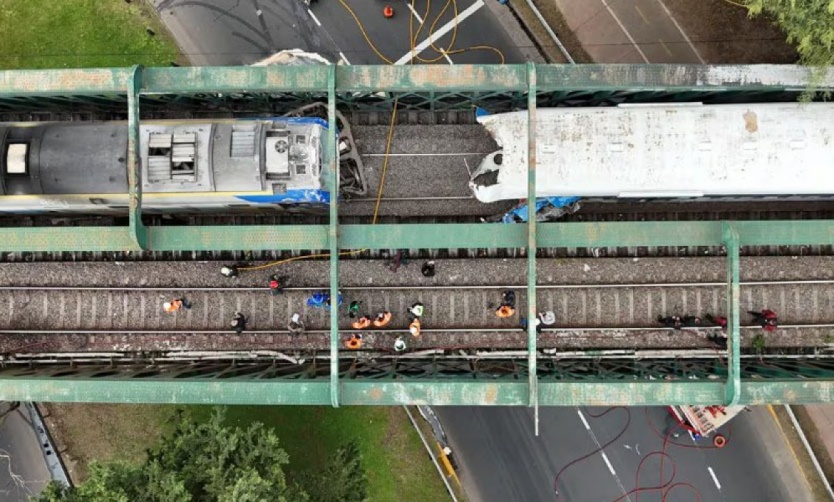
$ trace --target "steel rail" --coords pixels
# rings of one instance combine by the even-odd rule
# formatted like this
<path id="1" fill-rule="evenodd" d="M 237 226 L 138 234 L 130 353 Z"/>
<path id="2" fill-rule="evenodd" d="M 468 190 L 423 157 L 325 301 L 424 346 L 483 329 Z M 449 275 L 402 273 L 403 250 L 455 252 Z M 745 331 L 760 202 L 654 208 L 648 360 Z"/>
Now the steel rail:
<path id="1" fill-rule="evenodd" d="M 54 334 L 58 335 L 77 334 L 102 335 L 146 335 L 150 334 L 187 335 L 236 334 L 235 330 L 149 330 L 145 329 L 129 330 L 107 330 L 78 328 L 80 329 L 59 329 L 37 330 L 0 329 L 0 336 L 12 334 Z M 655 327 L 604 327 L 550 328 L 543 328 L 541 332 L 550 333 L 558 333 L 563 332 L 567 334 L 594 332 L 629 332 L 634 333 L 645 332 L 704 331 L 717 330 L 719 326 L 683 327 L 677 330 L 661 326 Z M 520 328 L 517 326 L 510 328 L 422 328 L 420 333 L 520 333 Z M 409 333 L 408 328 L 386 329 L 340 329 L 339 333 L 390 334 Z M 821 324 L 779 324 L 778 329 L 834 329 L 834 322 Z M 244 335 L 258 335 L 291 334 L 287 329 L 270 329 L 260 330 L 248 329 L 243 332 Z M 306 329 L 298 338 L 311 334 L 323 335 L 331 333 L 329 329 Z M 761 329 L 761 325 L 744 325 L 739 329 L 754 330 Z"/>
<path id="2" fill-rule="evenodd" d="M 143 287 L 119 286 L 0 286 L 0 291 L 155 291 L 244 292 L 269 291 L 268 287 L 181 287 L 157 286 Z M 681 282 L 679 283 L 611 283 L 589 284 L 540 284 L 535 287 L 539 289 L 568 290 L 573 289 L 629 289 L 652 288 L 677 288 L 726 287 L 726 282 Z M 340 287 L 341 291 L 367 290 L 372 291 L 397 290 L 418 290 L 422 291 L 443 290 L 479 290 L 502 289 L 523 289 L 527 286 L 520 284 L 512 285 L 392 285 L 346 286 Z M 763 281 L 741 281 L 739 286 L 780 286 L 803 285 L 834 285 L 834 279 L 815 279 L 811 280 Z M 285 287 L 282 291 L 313 291 L 329 289 L 327 286 L 301 286 L 297 287 Z"/>

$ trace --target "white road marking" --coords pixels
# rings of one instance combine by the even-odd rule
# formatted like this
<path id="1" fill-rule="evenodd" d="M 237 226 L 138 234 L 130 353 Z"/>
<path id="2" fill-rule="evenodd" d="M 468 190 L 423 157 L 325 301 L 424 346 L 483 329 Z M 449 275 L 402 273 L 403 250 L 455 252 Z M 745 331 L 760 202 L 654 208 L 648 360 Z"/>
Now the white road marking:
<path id="1" fill-rule="evenodd" d="M 708 466 L 708 470 L 718 490 L 721 490 L 721 486 L 712 468 Z"/>
<path id="2" fill-rule="evenodd" d="M 467 158 L 463 158 L 464 163 L 467 171 L 471 179 L 472 173 L 472 172 L 470 168 L 466 159 Z"/>
<path id="3" fill-rule="evenodd" d="M 339 53 L 340 57 L 345 63 L 345 64 L 350 65 L 350 63 L 346 57 L 343 52 L 340 51 Z"/>
<path id="4" fill-rule="evenodd" d="M 308 12 L 311 17 L 318 26 L 321 27 L 322 25 L 321 23 L 312 11 L 313 10 L 308 9 Z"/>
<path id="5" fill-rule="evenodd" d="M 664 0 L 657 0 L 658 2 L 672 21 L 700 62 L 702 64 L 706 64 L 706 62 L 701 55 L 682 28 L 663 1 Z"/>
<path id="6" fill-rule="evenodd" d="M 464 20 L 472 15 L 485 5 L 484 0 L 476 0 L 470 7 L 459 13 L 457 17 L 453 19 L 431 34 L 428 38 L 424 40 L 413 49 L 395 62 L 396 66 L 405 64 L 411 60 L 413 56 L 421 53 L 435 41 L 439 40 L 440 38 L 453 29 L 456 24 L 460 25 Z"/>
<path id="7" fill-rule="evenodd" d="M 590 428 L 589 424 L 580 410 L 577 410 L 577 412 L 585 428 L 590 431 Z"/>
<path id="8" fill-rule="evenodd" d="M 609 13 L 618 25 L 639 54 L 646 64 L 650 62 L 644 53 L 637 44 L 634 39 L 617 16 L 613 10 L 609 5 L 607 0 L 601 0 L 603 4 Z"/>
<path id="9" fill-rule="evenodd" d="M 604 451 L 600 453 L 607 466 L 609 470 L 613 476 L 616 476 L 616 474 L 613 467 Z"/>
<path id="10" fill-rule="evenodd" d="M 640 16 L 644 23 L 649 24 L 650 24 L 648 20 L 640 8 L 636 5 L 634 6 L 639 16 Z"/>
<path id="11" fill-rule="evenodd" d="M 410 1 L 406 1 L 406 5 L 411 11 L 413 15 L 421 25 L 425 22 L 423 20 L 421 17 L 413 7 Z M 452 65 L 454 64 L 450 57 L 446 54 L 444 53 L 443 55 L 449 64 Z"/>

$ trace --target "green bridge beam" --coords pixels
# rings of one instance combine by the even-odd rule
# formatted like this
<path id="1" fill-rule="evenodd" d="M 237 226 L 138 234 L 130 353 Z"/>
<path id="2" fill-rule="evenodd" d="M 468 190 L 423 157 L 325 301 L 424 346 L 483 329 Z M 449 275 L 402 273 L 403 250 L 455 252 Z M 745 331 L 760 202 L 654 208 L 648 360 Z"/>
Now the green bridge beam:
<path id="1" fill-rule="evenodd" d="M 311 381 L 285 380 L 280 381 L 258 380 L 253 381 L 184 379 L 178 380 L 116 379 L 72 379 L 16 377 L 0 379 L 0 399 L 8 401 L 191 404 L 331 405 L 330 382 L 326 379 Z M 529 384 L 523 381 L 487 381 L 465 380 L 452 382 L 445 380 L 398 381 L 341 381 L 340 386 L 340 404 L 345 405 L 390 405 L 413 404 L 491 406 L 526 406 L 529 402 Z M 724 402 L 726 386 L 720 381 L 585 381 L 581 382 L 538 382 L 539 406 L 568 406 L 659 405 L 690 404 L 707 405 Z M 834 401 L 834 380 L 742 380 L 738 403 L 743 405 L 824 403 Z"/>

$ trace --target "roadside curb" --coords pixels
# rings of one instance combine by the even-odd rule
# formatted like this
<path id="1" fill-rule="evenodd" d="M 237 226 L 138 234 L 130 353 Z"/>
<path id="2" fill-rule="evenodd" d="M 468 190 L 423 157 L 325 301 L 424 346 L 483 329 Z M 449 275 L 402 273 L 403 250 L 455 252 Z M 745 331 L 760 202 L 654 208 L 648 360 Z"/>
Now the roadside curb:
<path id="1" fill-rule="evenodd" d="M 834 501 L 834 490 L 829 479 L 827 479 L 826 475 L 814 451 L 805 434 L 790 405 L 785 405 L 784 407 L 793 425 L 799 436 L 802 443 L 812 462 L 817 473 L 823 482 L 830 499 Z"/>
<path id="2" fill-rule="evenodd" d="M 441 447 L 440 452 L 443 458 L 442 460 L 438 459 L 438 455 L 435 454 L 434 450 L 416 420 L 408 406 L 402 406 L 405 412 L 417 433 L 437 470 L 448 492 L 450 497 L 453 502 L 460 502 L 454 489 L 449 482 L 448 478 L 444 473 L 444 468 L 447 464 L 451 466 L 448 459 L 443 452 Z M 454 479 L 460 484 L 455 473 Z"/>
<path id="3" fill-rule="evenodd" d="M 55 442 L 50 432 L 36 403 L 27 402 L 23 404 L 28 410 L 32 426 L 36 432 L 44 459 L 53 481 L 57 481 L 67 486 L 72 486 L 72 482 L 62 456 L 57 448 L 55 448 Z"/>

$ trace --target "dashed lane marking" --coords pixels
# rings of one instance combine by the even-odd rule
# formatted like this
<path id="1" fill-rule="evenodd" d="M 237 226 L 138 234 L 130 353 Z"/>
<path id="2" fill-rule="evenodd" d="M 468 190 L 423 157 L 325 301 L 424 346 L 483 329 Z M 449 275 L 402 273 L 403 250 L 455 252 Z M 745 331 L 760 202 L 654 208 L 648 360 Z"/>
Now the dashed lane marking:
<path id="1" fill-rule="evenodd" d="M 311 17 L 316 24 L 320 27 L 322 26 L 321 22 L 319 20 L 312 11 L 313 10 L 308 9 L 308 12 Z"/>
<path id="2" fill-rule="evenodd" d="M 413 56 L 421 53 L 433 43 L 441 38 L 455 27 L 455 25 L 459 25 L 466 19 L 472 15 L 485 5 L 484 0 L 478 0 L 466 9 L 462 11 L 453 19 L 434 32 L 427 38 L 395 62 L 396 65 L 402 65 L 407 63 L 411 60 Z"/>
<path id="3" fill-rule="evenodd" d="M 658 39 L 658 41 L 661 46 L 670 57 L 673 57 L 673 53 L 672 52 L 665 42 L 661 39 Z"/>
<path id="4" fill-rule="evenodd" d="M 613 476 L 617 476 L 612 465 L 604 451 L 603 452 L 602 450 L 601 455 L 609 470 Z"/>
<path id="5" fill-rule="evenodd" d="M 580 410 L 577 410 L 577 412 L 585 428 L 590 431 L 590 428 L 589 424 Z"/>
<path id="6" fill-rule="evenodd" d="M 660 5 L 669 17 L 672 22 L 681 34 L 689 46 L 700 62 L 702 64 L 706 64 L 706 62 L 692 42 L 688 36 L 684 31 L 671 12 L 665 4 L 663 0 L 657 0 Z"/>
<path id="7" fill-rule="evenodd" d="M 640 6 L 635 5 L 634 7 L 640 17 L 643 21 L 643 22 L 647 24 L 651 24 L 646 17 L 642 11 L 639 7 Z"/>
<path id="8" fill-rule="evenodd" d="M 645 63 L 649 63 L 649 61 L 645 54 L 640 48 L 632 36 L 610 6 L 607 0 L 601 0 L 604 6 L 623 32 L 634 47 Z"/>
<path id="9" fill-rule="evenodd" d="M 715 473 L 712 468 L 713 467 L 708 466 L 708 470 L 714 482 L 714 483 L 719 491 L 721 490 L 721 485 L 717 478 L 716 474 Z"/>

